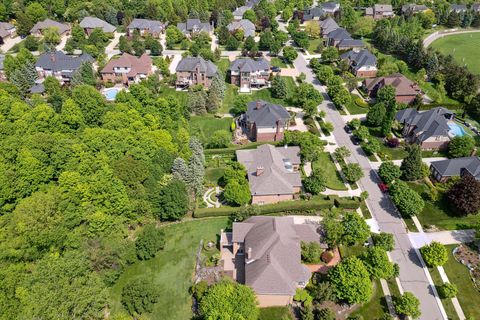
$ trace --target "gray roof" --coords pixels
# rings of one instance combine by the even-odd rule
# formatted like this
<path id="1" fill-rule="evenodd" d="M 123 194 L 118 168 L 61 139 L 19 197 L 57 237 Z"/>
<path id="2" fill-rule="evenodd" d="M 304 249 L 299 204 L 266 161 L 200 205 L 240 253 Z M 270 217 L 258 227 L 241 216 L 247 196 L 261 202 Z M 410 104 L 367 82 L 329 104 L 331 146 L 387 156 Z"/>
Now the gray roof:
<path id="1" fill-rule="evenodd" d="M 375 67 L 377 63 L 377 60 L 375 56 L 366 49 L 361 50 L 357 52 L 357 51 L 352 50 L 345 53 L 341 55 L 341 59 L 346 59 L 350 61 L 350 64 L 355 71 L 365 66 L 368 66 Z"/>
<path id="2" fill-rule="evenodd" d="M 339 10 L 340 6 L 340 4 L 336 2 L 325 2 L 320 4 L 323 10 L 330 12 L 335 12 Z"/>
<path id="3" fill-rule="evenodd" d="M 90 29 L 101 28 L 103 32 L 108 33 L 113 33 L 116 29 L 116 27 L 112 25 L 107 22 L 96 17 L 92 17 L 91 16 L 83 18 L 79 25 L 81 26 L 79 27 Z"/>
<path id="4" fill-rule="evenodd" d="M 240 7 L 239 7 L 233 12 L 233 16 L 239 16 L 243 17 L 243 14 L 248 10 L 252 8 L 248 6 L 242 6 Z"/>
<path id="5" fill-rule="evenodd" d="M 0 37 L 2 38 L 6 38 L 4 37 L 10 36 L 10 35 L 12 31 L 15 27 L 11 24 L 6 22 L 0 22 Z"/>
<path id="6" fill-rule="evenodd" d="M 227 29 L 231 32 L 239 29 L 244 31 L 244 37 L 248 37 L 250 36 L 254 37 L 256 28 L 255 26 L 250 20 L 246 19 L 243 19 L 238 21 L 234 21 L 227 25 Z"/>
<path id="7" fill-rule="evenodd" d="M 338 28 L 328 33 L 327 37 L 336 41 L 339 41 L 348 39 L 352 39 L 350 34 L 343 28 Z"/>
<path id="8" fill-rule="evenodd" d="M 409 108 L 401 110 L 395 116 L 396 120 L 410 126 L 414 126 L 413 132 L 417 135 L 418 140 L 422 142 L 433 136 L 448 136 L 450 129 L 448 125 L 448 118 L 452 116 L 454 112 L 442 107 L 437 107 L 420 113 L 415 108 Z"/>
<path id="9" fill-rule="evenodd" d="M 229 66 L 229 70 L 233 71 L 246 72 L 256 72 L 264 70 L 268 71 L 270 67 L 270 63 L 266 60 L 262 58 L 258 59 L 259 60 L 254 60 L 251 58 L 239 58 L 232 62 L 232 63 L 230 67 Z"/>
<path id="10" fill-rule="evenodd" d="M 301 178 L 300 173 L 292 170 L 289 166 L 301 163 L 299 154 L 300 148 L 296 146 L 292 146 L 287 148 L 283 147 L 275 147 L 269 144 L 264 144 L 252 150 L 236 150 L 237 160 L 245 166 L 247 170 L 251 195 L 289 195 L 294 194 L 294 187 L 301 187 Z M 257 168 L 262 168 L 263 172 L 257 176 Z"/>
<path id="11" fill-rule="evenodd" d="M 190 72 L 194 71 L 198 68 L 200 72 L 205 73 L 208 77 L 213 76 L 219 72 L 215 64 L 208 60 L 206 60 L 201 57 L 184 57 L 179 63 L 176 68 L 176 72 Z"/>
<path id="12" fill-rule="evenodd" d="M 337 47 L 340 49 L 360 48 L 366 47 L 363 41 L 362 40 L 354 39 L 343 39 L 338 43 Z"/>
<path id="13" fill-rule="evenodd" d="M 4 68 L 4 63 L 5 55 L 1 54 L 0 55 L 0 70 L 3 70 Z"/>
<path id="14" fill-rule="evenodd" d="M 36 84 L 35 84 L 29 89 L 30 93 L 36 93 L 41 94 L 45 92 L 45 87 L 43 83 L 38 83 Z"/>
<path id="15" fill-rule="evenodd" d="M 88 61 L 92 62 L 95 60 L 88 54 L 83 54 L 79 56 L 67 55 L 61 51 L 57 51 L 53 52 L 47 52 L 42 54 L 38 59 L 35 65 L 35 67 L 41 68 L 45 70 L 52 70 L 53 72 L 64 71 L 75 71 L 80 67 L 83 62 Z"/>
<path id="16" fill-rule="evenodd" d="M 320 27 L 322 31 L 321 31 L 323 35 L 326 35 L 335 30 L 339 28 L 338 24 L 336 22 L 333 18 L 329 17 L 319 22 L 320 26 Z"/>
<path id="17" fill-rule="evenodd" d="M 179 23 L 177 24 L 177 28 L 184 33 L 195 32 L 208 32 L 208 33 L 212 31 L 212 26 L 207 22 L 203 23 L 198 19 L 187 19 L 186 23 Z"/>
<path id="18" fill-rule="evenodd" d="M 388 4 L 376 4 L 375 3 L 374 8 L 375 13 L 386 12 L 392 12 L 393 10 L 392 5 Z"/>
<path id="19" fill-rule="evenodd" d="M 156 33 L 160 33 L 165 27 L 165 23 L 161 22 L 161 21 L 145 19 L 135 19 L 128 25 L 127 29 L 135 29 L 148 30 L 151 32 Z"/>
<path id="20" fill-rule="evenodd" d="M 256 100 L 248 103 L 248 107 L 247 111 L 244 116 L 244 117 L 247 122 L 255 123 L 257 128 L 261 127 L 268 128 L 272 128 L 276 127 L 278 121 L 284 123 L 290 119 L 290 115 L 284 107 L 280 105 L 274 104 L 261 100 Z"/>
<path id="21" fill-rule="evenodd" d="M 402 12 L 405 13 L 409 12 L 414 13 L 422 12 L 428 9 L 429 8 L 425 5 L 413 4 L 406 4 L 402 6 Z"/>
<path id="22" fill-rule="evenodd" d="M 300 283 L 304 284 L 308 282 L 311 276 L 309 269 L 301 263 L 301 236 L 299 232 L 304 231 L 309 228 L 309 233 L 315 232 L 318 226 L 311 224 L 302 229 L 295 228 L 293 217 L 278 217 L 254 216 L 241 223 L 233 223 L 233 237 L 239 239 L 235 234 L 242 224 L 246 224 L 247 228 L 242 229 L 242 233 L 247 229 L 243 241 L 238 241 L 244 243 L 244 250 L 246 255 L 245 274 L 245 284 L 249 286 L 258 294 L 287 295 L 294 295 Z M 320 241 L 319 233 L 316 240 Z"/>
<path id="23" fill-rule="evenodd" d="M 435 168 L 437 172 L 441 174 L 442 177 L 460 176 L 462 170 L 467 170 L 476 180 L 480 180 L 480 158 L 475 156 L 466 157 L 436 161 L 431 163 L 431 166 Z"/>
<path id="24" fill-rule="evenodd" d="M 51 27 L 58 28 L 59 35 L 60 34 L 64 34 L 63 33 L 68 31 L 71 29 L 69 25 L 61 23 L 58 22 L 50 19 L 46 19 L 46 20 L 38 22 L 34 25 L 30 31 L 32 33 L 42 32 L 42 30 L 46 29 Z"/>
<path id="25" fill-rule="evenodd" d="M 474 3 L 471 8 L 473 11 L 480 11 L 480 3 Z"/>
<path id="26" fill-rule="evenodd" d="M 312 20 L 316 18 L 321 18 L 325 16 L 326 14 L 326 12 L 320 6 L 317 6 L 309 8 L 305 10 L 304 11 L 303 16 L 303 20 L 305 21 Z"/>
<path id="27" fill-rule="evenodd" d="M 467 6 L 464 4 L 450 4 L 450 9 L 453 11 L 458 12 L 462 12 L 467 10 Z"/>

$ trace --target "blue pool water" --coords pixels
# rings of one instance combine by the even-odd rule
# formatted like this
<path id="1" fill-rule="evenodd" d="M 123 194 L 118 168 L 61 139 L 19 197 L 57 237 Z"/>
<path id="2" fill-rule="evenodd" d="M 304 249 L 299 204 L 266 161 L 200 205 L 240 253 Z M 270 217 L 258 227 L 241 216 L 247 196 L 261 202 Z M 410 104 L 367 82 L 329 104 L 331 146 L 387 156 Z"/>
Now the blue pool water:
<path id="1" fill-rule="evenodd" d="M 111 100 L 111 101 L 115 100 L 116 96 L 120 90 L 121 89 L 116 88 L 112 88 L 104 91 L 104 96 L 105 96 L 107 100 Z"/>
<path id="2" fill-rule="evenodd" d="M 465 135 L 466 135 L 466 133 L 464 129 L 459 125 L 455 123 L 449 123 L 448 125 L 450 129 L 449 133 L 454 136 L 458 136 L 461 137 Z"/>

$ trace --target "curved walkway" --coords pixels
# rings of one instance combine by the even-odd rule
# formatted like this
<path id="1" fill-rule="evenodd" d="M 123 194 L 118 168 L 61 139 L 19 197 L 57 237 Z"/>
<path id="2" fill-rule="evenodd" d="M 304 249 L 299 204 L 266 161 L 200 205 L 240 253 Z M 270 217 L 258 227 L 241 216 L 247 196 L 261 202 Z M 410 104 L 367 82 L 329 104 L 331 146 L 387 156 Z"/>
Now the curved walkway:
<path id="1" fill-rule="evenodd" d="M 423 44 L 425 48 L 429 46 L 435 41 L 446 36 L 447 36 L 466 33 L 473 33 L 480 32 L 480 29 L 447 29 L 449 30 L 444 30 L 435 32 L 426 37 L 423 41 Z"/>

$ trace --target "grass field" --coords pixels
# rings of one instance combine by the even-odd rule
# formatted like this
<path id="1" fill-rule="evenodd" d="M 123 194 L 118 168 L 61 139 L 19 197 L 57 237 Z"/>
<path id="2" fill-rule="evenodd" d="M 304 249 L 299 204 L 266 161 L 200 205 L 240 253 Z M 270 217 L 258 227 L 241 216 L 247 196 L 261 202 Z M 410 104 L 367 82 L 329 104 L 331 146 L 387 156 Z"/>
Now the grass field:
<path id="1" fill-rule="evenodd" d="M 372 297 L 369 302 L 364 304 L 357 310 L 350 315 L 355 316 L 362 316 L 362 319 L 376 320 L 382 319 L 385 314 L 388 313 L 388 309 L 384 295 L 379 280 L 373 281 L 373 293 Z"/>
<path id="2" fill-rule="evenodd" d="M 204 116 L 197 116 L 191 117 L 190 122 L 190 133 L 195 135 L 204 143 L 208 142 L 208 139 L 215 131 L 222 130 L 230 131 L 230 127 L 232 120 L 231 118 L 216 118 L 210 115 Z"/>
<path id="3" fill-rule="evenodd" d="M 290 320 L 294 319 L 290 310 L 288 307 L 283 307 L 279 306 L 281 307 L 272 307 L 260 308 L 260 314 L 258 320 Z"/>
<path id="4" fill-rule="evenodd" d="M 459 34 L 447 36 L 439 39 L 432 43 L 432 47 L 447 55 L 449 54 L 453 56 L 456 61 L 461 65 L 465 64 L 469 70 L 475 74 L 480 74 L 480 63 L 478 57 L 478 48 L 480 48 L 480 33 L 467 33 L 463 34 Z"/>
<path id="5" fill-rule="evenodd" d="M 447 314 L 449 320 L 458 320 L 459 318 L 455 310 L 452 302 L 451 299 L 441 299 L 443 305 Z M 437 268 L 436 267 L 434 268 L 428 268 L 430 274 L 432 278 L 434 284 L 437 288 L 443 284 L 440 274 Z"/>
<path id="6" fill-rule="evenodd" d="M 335 166 L 328 153 L 322 152 L 320 155 L 318 160 L 312 163 L 312 169 L 319 169 L 323 171 L 326 179 L 326 187 L 330 189 L 337 190 L 347 190 L 347 189 L 341 178 L 340 173 L 337 171 Z"/>
<path id="7" fill-rule="evenodd" d="M 111 290 L 110 303 L 112 314 L 123 311 L 121 303 L 121 294 L 123 286 L 130 280 L 142 276 L 148 279 L 157 286 L 161 294 L 159 302 L 155 304 L 153 312 L 147 317 L 153 320 L 157 319 L 182 320 L 192 318 L 191 305 L 191 297 L 188 291 L 191 285 L 195 262 L 195 255 L 201 239 L 215 239 L 220 230 L 226 227 L 228 218 L 212 218 L 214 219 L 191 221 L 172 225 L 165 227 L 166 243 L 164 250 L 157 253 L 156 257 L 150 260 L 136 263 L 128 267 Z"/>
<path id="8" fill-rule="evenodd" d="M 321 39 L 314 39 L 309 41 L 309 45 L 307 49 L 307 50 L 310 54 L 314 54 L 318 53 L 316 51 L 318 47 L 319 44 L 323 41 L 325 40 Z"/>
<path id="9" fill-rule="evenodd" d="M 273 66 L 281 68 L 287 68 L 288 66 L 282 58 L 276 57 L 272 57 L 270 61 L 271 66 Z"/>

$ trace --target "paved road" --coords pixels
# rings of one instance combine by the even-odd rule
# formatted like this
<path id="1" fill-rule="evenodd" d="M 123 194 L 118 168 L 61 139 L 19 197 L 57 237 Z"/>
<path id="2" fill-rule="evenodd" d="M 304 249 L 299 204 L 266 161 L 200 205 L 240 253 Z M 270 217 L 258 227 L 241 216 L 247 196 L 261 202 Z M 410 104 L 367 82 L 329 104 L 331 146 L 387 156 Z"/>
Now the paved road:
<path id="1" fill-rule="evenodd" d="M 305 58 L 300 54 L 294 63 L 298 71 L 306 74 L 306 80 L 311 83 L 320 91 L 324 94 L 325 100 L 319 108 L 326 112 L 326 120 L 333 123 L 335 128 L 333 134 L 337 141 L 338 145 L 345 146 L 351 150 L 352 154 L 348 161 L 359 163 L 364 172 L 365 176 L 359 182 L 360 189 L 369 191 L 369 197 L 367 204 L 381 231 L 392 233 L 395 238 L 395 249 L 390 254 L 393 261 L 399 264 L 400 268 L 400 274 L 399 278 L 404 291 L 407 292 L 412 292 L 419 298 L 421 305 L 422 319 L 434 320 L 441 319 L 446 319 L 446 314 L 440 301 L 435 297 L 434 292 L 435 288 L 430 284 L 429 277 L 425 272 L 415 249 L 409 239 L 406 227 L 403 221 L 397 214 L 396 209 L 388 197 L 381 193 L 377 185 L 379 179 L 360 147 L 353 145 L 349 137 L 343 129 L 345 122 L 325 92 L 325 87 L 321 86 L 319 82 L 308 67 Z"/>

